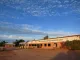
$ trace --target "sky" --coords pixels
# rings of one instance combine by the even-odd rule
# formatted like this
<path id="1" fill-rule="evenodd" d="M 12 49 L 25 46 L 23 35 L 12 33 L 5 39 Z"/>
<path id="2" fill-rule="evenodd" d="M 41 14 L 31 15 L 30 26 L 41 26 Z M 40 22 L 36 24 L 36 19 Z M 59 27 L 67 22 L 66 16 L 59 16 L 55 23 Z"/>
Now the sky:
<path id="1" fill-rule="evenodd" d="M 54 37 L 65 36 L 69 35 L 80 34 L 80 0 L 0 0 L 0 40 L 12 40 L 10 41 L 17 39 L 32 40 L 37 39 L 35 40 L 40 39 L 41 39 L 45 36 L 47 35 L 51 38 Z"/>

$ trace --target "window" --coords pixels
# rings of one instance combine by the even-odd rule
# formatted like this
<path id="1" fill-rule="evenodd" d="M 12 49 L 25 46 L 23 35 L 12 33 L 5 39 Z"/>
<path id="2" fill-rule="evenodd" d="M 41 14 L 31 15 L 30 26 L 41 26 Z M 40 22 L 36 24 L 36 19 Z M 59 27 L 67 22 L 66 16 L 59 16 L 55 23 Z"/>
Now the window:
<path id="1" fill-rule="evenodd" d="M 48 44 L 48 46 L 51 46 L 51 44 Z"/>
<path id="2" fill-rule="evenodd" d="M 34 46 L 34 44 L 31 45 Z"/>
<path id="3" fill-rule="evenodd" d="M 47 46 L 47 44 L 44 44 L 44 46 Z"/>
<path id="4" fill-rule="evenodd" d="M 54 43 L 55 47 L 57 47 L 57 43 Z"/>
<path id="5" fill-rule="evenodd" d="M 36 46 L 36 44 L 32 44 L 32 46 Z"/>
<path id="6" fill-rule="evenodd" d="M 36 44 L 33 45 L 36 46 Z"/>
<path id="7" fill-rule="evenodd" d="M 43 45 L 41 44 L 40 44 L 41 46 Z"/>
<path id="8" fill-rule="evenodd" d="M 31 44 L 28 45 L 31 46 Z"/>

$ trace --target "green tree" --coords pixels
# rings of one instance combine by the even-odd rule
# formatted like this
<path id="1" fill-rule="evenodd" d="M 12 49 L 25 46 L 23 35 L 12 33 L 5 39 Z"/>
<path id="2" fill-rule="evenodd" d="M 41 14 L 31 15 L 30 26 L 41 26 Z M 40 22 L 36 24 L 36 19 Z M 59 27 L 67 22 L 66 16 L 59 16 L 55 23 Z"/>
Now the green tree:
<path id="1" fill-rule="evenodd" d="M 24 42 L 26 42 L 22 39 L 18 40 L 15 40 L 17 41 L 13 42 L 17 48 L 19 45 L 19 43 Z"/>
<path id="2" fill-rule="evenodd" d="M 48 39 L 48 35 L 44 37 L 44 41 L 46 39 Z"/>
<path id="3" fill-rule="evenodd" d="M 68 49 L 76 50 L 80 50 L 80 40 L 74 40 L 72 41 L 66 41 L 65 44 Z"/>
<path id="4" fill-rule="evenodd" d="M 5 41 L 1 41 L 0 43 L 0 47 L 4 47 L 7 42 Z"/>

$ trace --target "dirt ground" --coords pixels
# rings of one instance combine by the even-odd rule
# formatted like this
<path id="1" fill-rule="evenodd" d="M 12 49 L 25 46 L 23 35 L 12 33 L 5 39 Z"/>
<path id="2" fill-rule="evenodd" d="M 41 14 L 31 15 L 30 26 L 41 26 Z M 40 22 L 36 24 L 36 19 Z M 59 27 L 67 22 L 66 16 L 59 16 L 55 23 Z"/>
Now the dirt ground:
<path id="1" fill-rule="evenodd" d="M 40 49 L 22 49 L 20 50 L 6 51 L 1 51 L 0 54 L 0 60 L 80 60 L 80 51 L 72 51 L 61 49 L 54 50 Z"/>

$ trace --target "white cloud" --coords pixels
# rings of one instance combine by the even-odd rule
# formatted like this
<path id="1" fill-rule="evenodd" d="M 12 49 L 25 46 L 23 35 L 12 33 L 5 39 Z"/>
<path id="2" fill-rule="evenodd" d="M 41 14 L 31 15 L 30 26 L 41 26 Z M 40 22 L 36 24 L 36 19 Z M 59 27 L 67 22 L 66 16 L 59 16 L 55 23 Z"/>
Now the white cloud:
<path id="1" fill-rule="evenodd" d="M 22 35 L 24 36 L 20 35 L 13 34 L 15 35 L 11 34 L 13 35 L 1 34 L 0 35 L 0 40 L 10 40 L 23 39 L 27 41 L 28 40 L 40 39 L 44 39 L 42 38 L 47 35 L 35 35 L 33 36 L 29 35 L 28 36 L 26 35 Z M 42 32 L 45 34 L 45 33 L 49 35 L 49 37 L 57 37 L 69 35 L 73 35 L 75 33 L 65 32 L 61 31 L 57 31 L 53 32 L 55 31 L 49 32 L 50 31 L 46 32 Z M 40 31 L 35 31 L 38 32 Z"/>
<path id="2" fill-rule="evenodd" d="M 71 32 L 70 32 L 58 31 L 51 31 L 46 33 L 50 34 L 48 35 L 59 36 L 64 36 L 76 34 Z"/>
<path id="3" fill-rule="evenodd" d="M 49 37 L 60 37 L 60 36 L 67 36 L 67 35 L 72 35 L 76 33 L 71 33 L 71 32 L 63 32 L 63 31 L 46 31 L 44 32 L 44 31 L 42 31 L 43 34 L 42 35 L 35 35 L 35 33 L 34 33 L 34 35 L 28 35 L 27 33 L 26 35 L 21 35 L 19 34 L 19 35 L 13 34 L 11 35 L 9 34 L 8 36 L 7 34 L 0 34 L 0 40 L 16 40 L 16 39 L 33 40 L 33 39 L 43 39 L 44 36 L 49 35 Z M 37 31 L 36 29 L 35 32 L 41 32 L 41 31 Z M 45 34 L 45 35 L 44 34 Z M 27 36 L 28 35 L 28 36 Z"/>
<path id="4" fill-rule="evenodd" d="M 7 40 L 9 39 L 10 40 L 22 39 L 27 40 L 32 40 L 34 38 L 30 37 L 21 36 L 13 35 L 0 35 L 0 39 Z"/>
<path id="5" fill-rule="evenodd" d="M 80 5 L 80 1 L 76 0 L 70 0 L 72 1 L 68 0 L 63 0 L 65 1 L 59 0 L 39 0 L 35 1 L 31 0 L 8 0 L 4 1 L 6 0 L 1 0 L 0 3 L 1 4 L 7 4 L 5 5 L 11 8 L 15 8 L 13 9 L 24 11 L 20 13 L 28 15 L 27 14 L 27 13 L 33 16 L 52 16 L 57 15 L 58 16 L 62 16 L 65 14 L 61 14 L 59 10 L 58 12 L 59 9 L 61 9 L 59 8 L 63 9 L 62 13 L 65 13 L 66 8 L 68 8 L 68 9 L 67 13 L 68 12 L 73 10 L 78 10 Z M 54 12 L 55 10 L 57 11 L 57 12 L 53 13 L 55 14 L 51 13 Z M 57 8 L 58 9 L 58 10 L 57 10 L 55 9 Z M 75 12 L 76 12 L 77 11 L 75 11 Z M 80 12 L 79 11 L 79 13 L 80 13 Z M 57 14 L 58 13 L 60 14 Z"/>
<path id="6" fill-rule="evenodd" d="M 14 34 L 27 34 L 40 35 L 48 35 L 46 34 L 53 35 L 68 35 L 69 33 L 70 32 L 58 31 L 45 31 L 41 30 L 41 28 L 37 26 L 30 25 L 26 24 L 15 24 L 7 22 L 0 22 L 0 32 Z"/>
<path id="7" fill-rule="evenodd" d="M 24 24 L 16 24 L 5 22 L 0 22 L 0 32 L 4 32 L 5 34 L 5 32 L 15 34 L 43 34 L 43 32 L 39 31 L 37 33 L 36 28 L 38 30 L 40 28 L 32 25 Z"/>
<path id="8" fill-rule="evenodd" d="M 39 28 L 41 27 L 36 27 L 32 25 L 24 24 L 15 24 L 7 22 L 0 22 L 0 33 L 3 33 L 5 35 L 0 35 L 0 38 L 9 39 L 32 39 L 33 38 L 34 39 L 34 37 L 31 36 L 32 35 L 37 36 L 42 35 L 43 36 L 47 35 L 52 36 L 63 36 L 75 34 L 76 33 L 62 31 L 60 30 L 56 31 L 52 31 L 48 30 L 50 31 L 45 31 L 41 29 Z M 21 35 L 22 34 L 26 35 L 24 34 L 29 35 L 29 37 L 25 36 L 27 37 L 23 36 L 17 36 L 17 34 Z M 36 39 L 40 37 L 35 37 L 35 38 Z M 8 33 L 9 35 L 5 34 Z M 10 35 L 10 34 L 11 34 L 12 35 Z"/>

